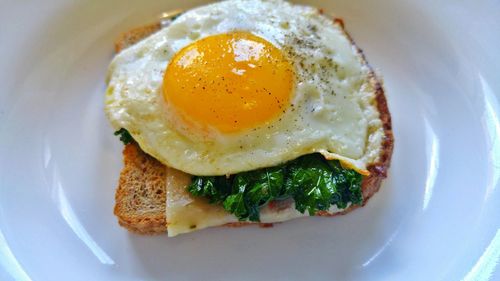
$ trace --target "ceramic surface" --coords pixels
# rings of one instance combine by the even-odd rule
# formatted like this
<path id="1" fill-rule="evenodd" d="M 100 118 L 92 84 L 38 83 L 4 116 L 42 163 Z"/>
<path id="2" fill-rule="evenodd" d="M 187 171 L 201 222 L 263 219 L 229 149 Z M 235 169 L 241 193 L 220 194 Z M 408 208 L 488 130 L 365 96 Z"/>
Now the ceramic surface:
<path id="1" fill-rule="evenodd" d="M 500 118 L 500 2 L 491 0 L 477 1 L 306 1 L 344 18 L 348 30 L 365 53 L 369 61 L 384 77 L 396 140 L 390 176 L 367 206 L 343 217 L 298 219 L 267 229 L 249 227 L 236 229 L 216 228 L 177 237 L 134 235 L 119 227 L 113 213 L 114 191 L 121 166 L 121 145 L 102 113 L 106 70 L 113 55 L 113 40 L 121 32 L 154 20 L 163 11 L 200 5 L 202 1 L 43 1 L 7 1 L 0 4 L 0 280 L 408 280 L 500 280 Z"/>

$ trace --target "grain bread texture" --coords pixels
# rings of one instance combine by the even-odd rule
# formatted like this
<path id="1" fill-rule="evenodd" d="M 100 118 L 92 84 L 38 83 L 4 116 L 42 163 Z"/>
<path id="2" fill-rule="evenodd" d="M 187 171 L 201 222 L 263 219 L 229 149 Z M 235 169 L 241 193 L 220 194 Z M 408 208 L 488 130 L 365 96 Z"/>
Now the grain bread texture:
<path id="1" fill-rule="evenodd" d="M 117 217 L 120 225 L 135 233 L 146 234 L 156 234 L 165 233 L 167 229 L 166 206 L 166 167 L 158 161 L 141 150 L 137 144 L 133 142 L 125 146 L 123 153 L 124 167 L 120 175 L 119 183 L 116 193 L 114 213 Z M 390 164 L 394 143 L 390 114 L 381 81 L 371 69 L 370 80 L 375 90 L 377 107 L 384 130 L 384 138 L 382 142 L 382 149 L 377 162 L 367 165 L 371 175 L 364 177 L 362 182 L 363 206 L 379 190 L 382 180 L 386 178 Z M 161 24 L 153 24 L 133 29 L 121 35 L 115 42 L 115 49 L 117 53 L 160 29 Z M 361 206 L 352 206 L 340 213 L 331 214 L 325 211 L 318 212 L 317 216 L 333 216 L 347 213 Z M 362 51 L 356 45 L 348 33 L 344 31 L 358 51 L 364 63 L 369 66 Z M 252 224 L 245 222 L 228 224 L 227 226 L 240 226 Z M 343 20 L 335 19 L 336 24 L 344 28 Z M 263 227 L 267 227 L 272 224 L 259 224 Z"/>
<path id="2" fill-rule="evenodd" d="M 115 41 L 115 52 L 117 53 L 129 46 L 133 45 L 143 39 L 161 29 L 161 23 L 155 23 L 153 24 L 147 25 L 139 27 L 132 29 L 127 32 L 121 34 Z"/>
<path id="3" fill-rule="evenodd" d="M 136 143 L 131 143 L 126 145 L 123 151 L 124 167 L 121 172 L 118 187 L 115 196 L 116 203 L 114 210 L 115 215 L 118 217 L 120 225 L 134 232 L 145 234 L 163 233 L 166 229 L 166 219 L 165 215 L 166 193 L 165 185 L 166 171 L 165 166 L 155 159 L 142 151 Z"/>

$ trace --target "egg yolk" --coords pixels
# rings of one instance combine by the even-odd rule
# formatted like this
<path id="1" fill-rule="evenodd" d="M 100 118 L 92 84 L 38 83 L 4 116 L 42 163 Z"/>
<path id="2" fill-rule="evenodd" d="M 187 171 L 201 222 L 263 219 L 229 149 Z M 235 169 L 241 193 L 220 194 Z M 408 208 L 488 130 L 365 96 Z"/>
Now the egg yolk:
<path id="1" fill-rule="evenodd" d="M 194 42 L 180 50 L 173 58 L 166 69 L 163 84 L 163 92 L 166 102 L 184 119 L 202 126 L 216 128 L 221 132 L 228 133 L 237 132 L 262 125 L 285 112 L 292 96 L 294 75 L 293 67 L 281 51 L 269 42 L 262 38 L 247 32 L 233 32 L 210 36 Z"/>

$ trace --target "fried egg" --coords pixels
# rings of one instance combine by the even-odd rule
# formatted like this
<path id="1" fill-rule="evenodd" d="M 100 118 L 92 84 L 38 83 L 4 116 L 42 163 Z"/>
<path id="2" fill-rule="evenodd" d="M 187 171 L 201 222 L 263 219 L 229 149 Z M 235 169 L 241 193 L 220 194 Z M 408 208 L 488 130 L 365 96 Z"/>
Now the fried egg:
<path id="1" fill-rule="evenodd" d="M 109 67 L 105 105 L 105 111 L 115 129 L 126 128 L 143 150 L 164 164 L 192 175 L 225 175 L 276 165 L 309 153 L 320 152 L 328 159 L 339 159 L 345 165 L 367 175 L 367 164 L 375 161 L 378 155 L 383 134 L 382 124 L 377 111 L 373 86 L 370 82 L 370 71 L 341 27 L 314 8 L 295 5 L 279 0 L 260 1 L 230 0 L 197 8 L 184 13 L 170 25 L 117 55 Z"/>

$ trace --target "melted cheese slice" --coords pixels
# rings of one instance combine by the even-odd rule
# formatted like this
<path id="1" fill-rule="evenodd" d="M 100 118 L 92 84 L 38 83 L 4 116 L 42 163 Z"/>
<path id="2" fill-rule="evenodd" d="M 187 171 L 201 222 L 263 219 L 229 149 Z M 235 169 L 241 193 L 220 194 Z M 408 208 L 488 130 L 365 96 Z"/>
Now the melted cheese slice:
<path id="1" fill-rule="evenodd" d="M 191 176 L 178 170 L 171 168 L 167 168 L 166 189 L 166 208 L 167 228 L 168 236 L 170 237 L 210 227 L 223 225 L 231 223 L 238 223 L 239 221 L 235 216 L 224 210 L 222 206 L 215 204 L 209 204 L 205 198 L 192 196 L 187 190 L 187 186 L 191 183 Z M 260 211 L 260 217 L 261 223 L 270 223 L 281 222 L 301 217 L 308 216 L 307 212 L 303 214 L 296 210 L 292 199 L 277 202 L 273 202 L 263 207 Z M 343 211 L 333 206 L 328 212 L 331 214 Z"/>

